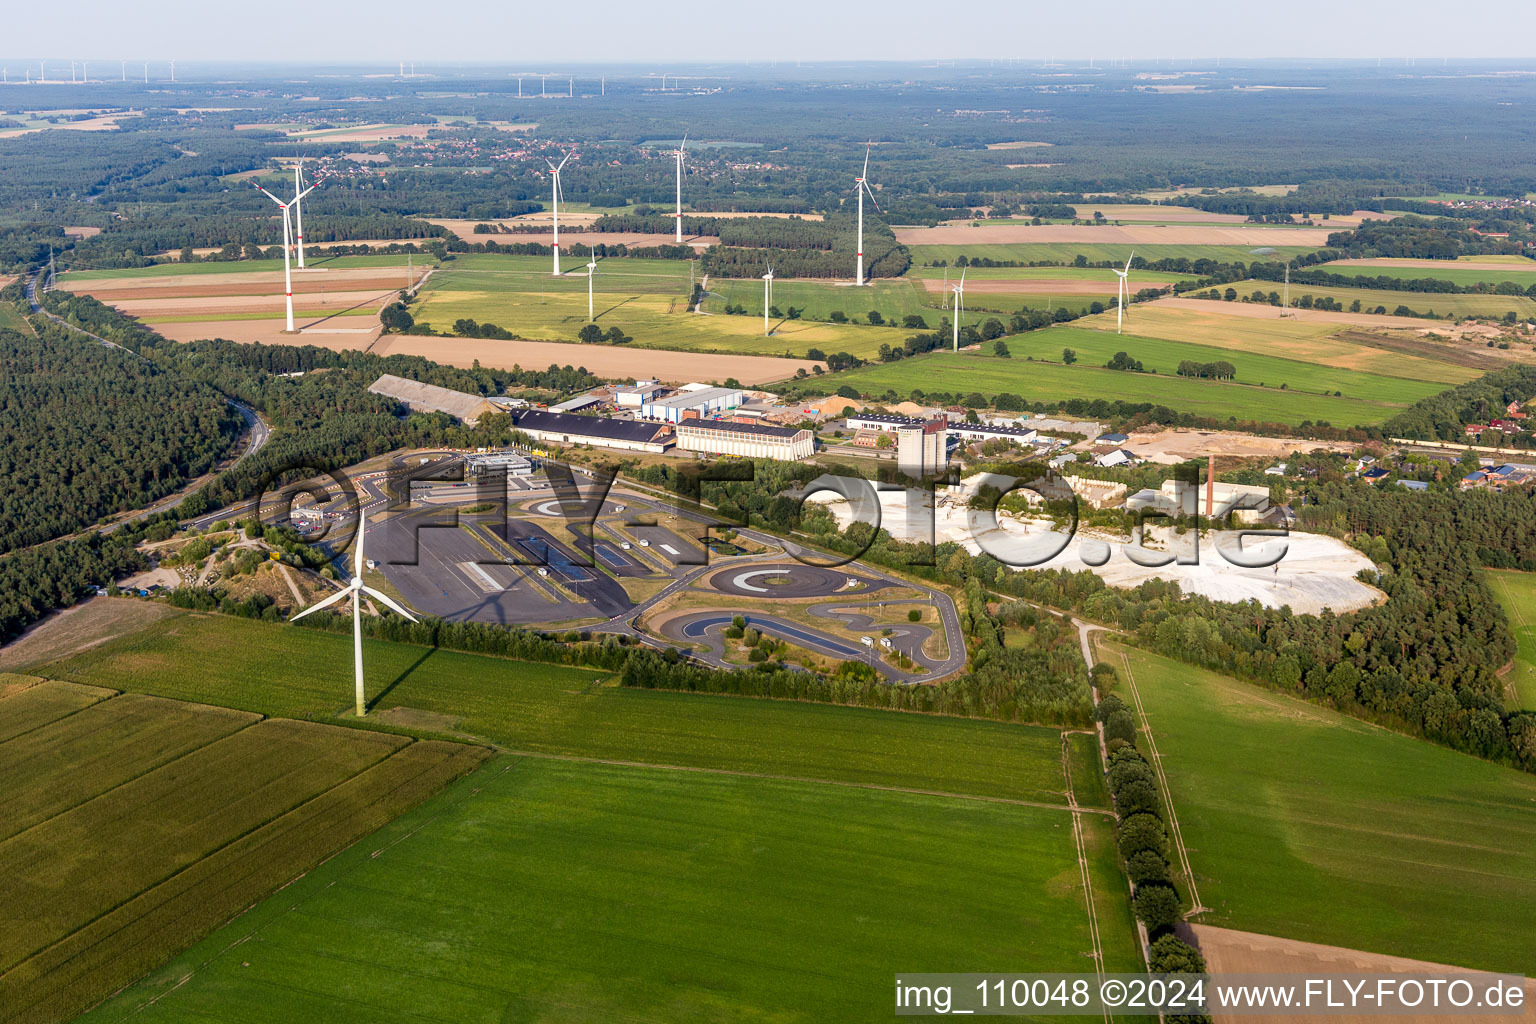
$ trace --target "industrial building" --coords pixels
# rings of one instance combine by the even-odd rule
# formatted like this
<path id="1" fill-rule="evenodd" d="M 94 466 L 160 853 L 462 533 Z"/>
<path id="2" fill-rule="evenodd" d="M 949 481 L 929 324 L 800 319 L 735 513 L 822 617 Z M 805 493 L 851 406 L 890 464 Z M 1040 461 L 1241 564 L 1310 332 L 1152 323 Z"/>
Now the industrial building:
<path id="1" fill-rule="evenodd" d="M 947 429 L 965 442 L 1003 439 L 1022 446 L 1034 442 L 1038 436 L 1038 431 L 1030 428 L 979 423 L 950 422 Z"/>
<path id="2" fill-rule="evenodd" d="M 948 455 L 948 429 L 945 419 L 915 420 L 895 426 L 896 435 L 897 463 L 901 472 L 911 477 L 921 478 L 938 474 L 947 467 Z"/>
<path id="3" fill-rule="evenodd" d="M 895 431 L 899 428 L 923 424 L 930 421 L 922 418 L 886 413 L 856 413 L 848 416 L 846 422 L 849 429 L 858 430 Z"/>
<path id="4" fill-rule="evenodd" d="M 813 432 L 807 429 L 771 426 L 764 424 L 690 419 L 676 425 L 677 445 L 680 449 L 697 452 L 744 457 L 796 461 L 808 458 L 814 453 L 815 441 Z"/>
<path id="5" fill-rule="evenodd" d="M 469 426 L 474 426 L 482 415 L 503 411 L 484 397 L 424 383 L 390 374 L 384 374 L 369 387 L 369 391 L 401 402 L 413 412 L 441 412 L 453 416 Z"/>
<path id="6" fill-rule="evenodd" d="M 662 453 L 674 442 L 671 426 L 634 421 L 534 410 L 518 414 L 515 423 L 516 429 L 538 440 L 558 444 L 586 445 L 620 450 Z"/>
<path id="7" fill-rule="evenodd" d="M 602 400 L 597 396 L 591 393 L 586 393 L 572 398 L 550 407 L 550 412 L 561 413 L 570 413 L 600 405 Z"/>
<path id="8" fill-rule="evenodd" d="M 642 402 L 639 407 L 641 418 L 675 423 L 689 418 L 706 418 L 728 410 L 734 409 L 743 404 L 744 396 L 741 389 L 688 385 L 676 393 L 665 398 L 653 398 Z"/>
<path id="9" fill-rule="evenodd" d="M 621 385 L 614 388 L 614 398 L 616 406 L 638 408 L 651 401 L 665 389 L 654 381 L 637 381 L 630 385 Z"/>
<path id="10" fill-rule="evenodd" d="M 466 469 L 471 476 L 478 477 L 490 473 L 500 472 L 510 477 L 532 475 L 534 466 L 528 459 L 512 451 L 498 451 L 496 452 L 478 452 L 465 457 Z"/>

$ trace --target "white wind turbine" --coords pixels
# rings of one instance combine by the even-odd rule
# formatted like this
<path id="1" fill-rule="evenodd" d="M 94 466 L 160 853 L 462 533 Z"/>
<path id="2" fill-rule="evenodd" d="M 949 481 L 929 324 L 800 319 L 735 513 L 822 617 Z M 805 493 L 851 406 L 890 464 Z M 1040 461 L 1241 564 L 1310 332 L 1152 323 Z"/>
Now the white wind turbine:
<path id="1" fill-rule="evenodd" d="M 687 132 L 686 132 L 678 149 L 674 151 L 676 166 L 676 225 L 675 240 L 677 244 L 681 244 L 683 240 L 682 226 L 681 187 L 684 170 L 684 152 L 686 144 Z"/>
<path id="2" fill-rule="evenodd" d="M 1117 277 L 1117 334 L 1121 332 L 1125 305 L 1128 298 L 1128 271 L 1134 256 L 1133 250 L 1128 257 L 1124 269 L 1113 269 Z"/>
<path id="3" fill-rule="evenodd" d="M 871 143 L 867 146 L 863 172 L 856 180 L 856 191 L 858 199 L 857 270 L 855 285 L 862 286 L 866 284 L 864 272 L 863 213 L 863 202 L 866 191 L 878 212 L 880 209 L 867 179 L 867 172 Z"/>
<path id="4" fill-rule="evenodd" d="M 364 515 L 359 509 L 359 520 L 354 557 L 354 570 L 352 579 L 347 587 L 305 610 L 291 617 L 290 621 L 294 621 L 350 597 L 352 602 L 354 649 L 356 715 L 361 718 L 366 714 L 361 636 L 361 597 L 365 593 L 412 622 L 419 621 L 387 595 L 362 583 L 362 575 L 365 564 L 363 552 L 364 524 Z"/>
<path id="5" fill-rule="evenodd" d="M 303 185 L 302 162 L 302 156 L 295 166 L 294 206 L 297 247 L 297 269 L 305 271 L 304 231 L 303 227 L 301 199 L 305 191 Z"/>
<path id="6" fill-rule="evenodd" d="M 553 276 L 560 276 L 559 242 L 558 225 L 558 208 L 561 195 L 560 174 L 573 153 L 567 153 L 558 165 L 546 160 L 552 175 L 553 243 L 552 247 L 553 257 Z"/>
<path id="7" fill-rule="evenodd" d="M 285 281 L 286 311 L 286 326 L 284 334 L 297 334 L 294 323 L 292 281 L 290 263 L 291 231 L 289 215 L 289 203 L 285 203 L 253 181 L 254 187 L 276 203 L 282 209 L 283 225 L 283 250 Z M 302 197 L 318 186 L 313 185 L 296 195 L 292 203 L 297 203 Z"/>
<path id="8" fill-rule="evenodd" d="M 595 255 L 595 247 L 589 243 L 589 261 L 586 265 L 589 284 L 589 323 L 595 322 L 594 307 L 594 283 L 597 272 L 598 260 Z"/>
<path id="9" fill-rule="evenodd" d="M 762 277 L 765 286 L 764 319 L 765 336 L 770 336 L 771 332 L 769 324 L 769 310 L 772 299 L 772 284 L 774 277 L 773 269 L 770 264 L 767 271 Z"/>
<path id="10" fill-rule="evenodd" d="M 953 345 L 954 351 L 958 352 L 958 343 L 961 319 L 963 314 L 963 287 L 967 270 L 963 268 L 961 279 L 952 289 L 954 297 L 954 311 L 955 315 L 953 331 L 954 336 Z"/>

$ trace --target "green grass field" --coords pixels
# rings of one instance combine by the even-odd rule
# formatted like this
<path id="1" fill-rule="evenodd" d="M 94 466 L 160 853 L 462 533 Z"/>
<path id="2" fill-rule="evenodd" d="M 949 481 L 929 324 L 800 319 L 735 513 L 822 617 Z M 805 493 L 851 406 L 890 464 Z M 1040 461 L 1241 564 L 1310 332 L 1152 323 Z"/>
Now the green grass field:
<path id="1" fill-rule="evenodd" d="M 34 333 L 30 325 L 22 315 L 10 303 L 0 303 L 0 329 L 14 330 L 30 336 Z"/>
<path id="2" fill-rule="evenodd" d="M 119 278 L 134 278 L 243 273 L 281 273 L 284 267 L 281 258 L 220 262 L 203 262 L 184 264 L 177 262 L 162 263 L 147 267 L 106 270 L 74 270 L 59 274 L 61 286 L 73 281 L 95 281 Z M 419 268 L 436 262 L 430 254 L 346 256 L 329 257 L 318 251 L 305 259 L 310 266 L 343 269 L 390 267 L 406 268 L 408 260 Z"/>
<path id="3" fill-rule="evenodd" d="M 1211 301 L 1180 307 L 1161 302 L 1134 304 L 1127 311 L 1125 330 L 1140 336 L 1158 338 L 1224 350 L 1228 360 L 1240 365 L 1252 353 L 1343 370 L 1432 382 L 1447 386 L 1473 379 L 1480 371 L 1458 364 L 1350 340 L 1342 336 L 1369 337 L 1349 325 L 1296 318 L 1271 318 L 1238 316 L 1233 304 Z M 1113 312 L 1076 320 L 1072 326 L 1112 332 L 1116 324 Z M 1405 326 L 1421 325 L 1421 321 L 1404 321 Z"/>
<path id="4" fill-rule="evenodd" d="M 1317 251 L 1311 246 L 1272 246 L 1275 255 L 1255 256 L 1250 246 L 1156 244 L 1016 243 L 1012 244 L 919 245 L 909 247 L 914 265 L 919 266 L 941 260 L 947 261 L 952 268 L 957 256 L 964 255 L 969 259 L 1009 260 L 1023 262 L 1055 262 L 1069 265 L 1080 253 L 1090 262 L 1112 261 L 1122 263 L 1133 253 L 1150 261 L 1167 258 L 1206 259 L 1249 264 L 1259 260 L 1285 259 Z"/>
<path id="5" fill-rule="evenodd" d="M 1518 652 L 1504 680 L 1510 691 L 1508 704 L 1512 708 L 1536 710 L 1536 574 L 1490 570 L 1488 574 L 1492 590 L 1503 606 L 1518 644 Z"/>
<path id="6" fill-rule="evenodd" d="M 1033 969 L 1092 970 L 1091 945 L 1068 813 L 1024 807 L 719 775 L 505 757 L 344 853 L 87 1016 L 86 1022 L 222 1020 L 257 1007 L 265 1019 L 379 1022 L 431 1019 L 462 1021 L 877 1021 L 892 1016 L 892 981 L 899 970 L 968 970 L 983 964 L 1025 964 Z M 1100 922 L 1115 942 L 1115 965 L 1133 936 L 1121 921 Z"/>
<path id="7" fill-rule="evenodd" d="M 485 749 L 338 728 L 132 694 L 113 696 L 64 683 L 43 683 L 0 698 L 0 720 L 17 716 L 31 727 L 0 742 L 0 776 L 8 780 L 0 804 L 0 895 L 8 925 L 0 932 L 0 1005 L 7 1020 L 66 1020 L 179 952 L 245 908 L 433 793 L 484 758 Z"/>
<path id="8" fill-rule="evenodd" d="M 1536 300 L 1523 296 L 1463 293 L 1459 294 L 1394 291 L 1381 289 L 1321 286 L 1292 283 L 1290 292 L 1293 303 L 1305 295 L 1335 299 L 1348 308 L 1358 299 L 1364 312 L 1371 312 L 1382 306 L 1390 315 L 1400 306 L 1405 306 L 1419 314 L 1434 312 L 1439 318 L 1446 315 L 1498 317 L 1511 310 L 1522 318 L 1536 315 Z M 1249 280 L 1230 285 L 1241 295 L 1250 295 L 1255 289 L 1267 293 L 1280 290 L 1276 283 Z"/>
<path id="9" fill-rule="evenodd" d="M 1350 264 L 1318 264 L 1314 269 L 1340 275 L 1373 278 L 1392 278 L 1404 280 L 1431 279 L 1446 281 L 1462 286 L 1483 283 L 1497 284 L 1506 281 L 1518 283 L 1523 289 L 1536 282 L 1536 261 L 1522 260 L 1520 264 L 1505 264 L 1509 270 L 1468 269 L 1414 266 L 1366 266 Z M 1402 301 L 1415 309 L 1429 300 L 1440 298 L 1438 293 L 1393 292 L 1404 297 Z M 1296 288 L 1310 288 L 1305 285 L 1293 284 L 1293 296 Z"/>
<path id="10" fill-rule="evenodd" d="M 383 712 L 364 720 L 377 728 L 455 729 L 518 750 L 895 786 L 1064 804 L 1059 734 L 1053 729 L 820 705 L 618 688 L 597 672 L 368 640 L 364 645 L 370 697 Z M 330 720 L 351 705 L 351 642 L 349 636 L 223 616 L 187 615 L 169 619 L 71 658 L 30 669 L 41 675 L 300 719 Z M 395 706 L 411 710 L 391 716 Z"/>
<path id="11" fill-rule="evenodd" d="M 1529 922 L 1536 909 L 1536 776 L 1507 769 L 1201 669 L 1138 651 L 1127 651 L 1129 666 L 1161 758 L 1204 906 L 1203 923 L 1455 965 L 1536 975 L 1536 946 L 1529 941 Z M 1121 655 L 1108 647 L 1106 659 L 1124 673 Z"/>
<path id="12" fill-rule="evenodd" d="M 775 322 L 773 336 L 764 336 L 761 315 L 761 282 L 744 283 L 743 297 L 757 293 L 756 316 L 726 316 L 721 301 L 705 302 L 705 314 L 688 314 L 689 270 L 688 262 L 631 258 L 602 259 L 594 287 L 596 323 L 602 328 L 617 326 L 634 339 L 628 347 L 742 354 L 803 356 L 811 348 L 869 357 L 883 344 L 900 345 L 911 332 L 859 324 L 838 325 L 807 320 Z M 552 277 L 550 258 L 476 254 L 461 256 L 448 263 L 423 288 L 421 303 L 412 309 L 416 319 L 448 332 L 460 318 L 492 323 L 532 340 L 577 341 L 579 331 L 589 323 L 585 256 L 569 253 L 562 257 L 563 276 Z M 868 313 L 855 305 L 848 312 Z"/>
<path id="13" fill-rule="evenodd" d="M 1117 352 L 1124 351 L 1161 375 L 1175 375 L 1179 362 L 1187 359 L 1199 362 L 1230 361 L 1237 369 L 1236 383 L 1278 387 L 1283 384 L 1288 390 L 1319 394 L 1337 389 L 1346 397 L 1406 405 L 1445 389 L 1442 384 L 1374 373 L 1357 372 L 1253 352 L 1235 353 L 1224 349 L 1066 325 L 1061 325 L 1007 339 L 1011 356 L 1060 362 L 1063 348 L 1073 348 L 1082 363 L 1101 367 Z"/>
<path id="14" fill-rule="evenodd" d="M 973 352 L 940 352 L 883 364 L 875 364 L 817 379 L 821 387 L 834 390 L 845 383 L 874 396 L 892 389 L 902 400 L 915 390 L 976 391 L 989 398 L 1003 391 L 1020 395 L 1030 401 L 1056 402 L 1074 398 L 1154 403 L 1203 416 L 1295 424 L 1308 419 L 1346 426 L 1378 422 L 1391 416 L 1403 405 L 1349 397 L 1340 398 L 1280 390 L 1277 385 L 1263 388 L 1236 383 L 1115 371 L 1081 361 L 1073 365 L 1033 362 L 1024 357 L 1033 334 L 1007 339 L 1013 357 L 1004 359 Z M 1057 346 L 1052 358 L 1062 358 Z"/>

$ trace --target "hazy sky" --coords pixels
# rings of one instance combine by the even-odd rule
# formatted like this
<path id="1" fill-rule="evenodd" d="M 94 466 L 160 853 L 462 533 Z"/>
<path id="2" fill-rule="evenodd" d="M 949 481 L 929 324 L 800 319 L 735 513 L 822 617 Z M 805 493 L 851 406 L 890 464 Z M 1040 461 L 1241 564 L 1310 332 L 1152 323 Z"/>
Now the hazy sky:
<path id="1" fill-rule="evenodd" d="M 418 61 L 472 60 L 531 66 L 578 61 L 623 61 L 682 64 L 727 60 L 1143 57 L 1530 57 L 1536 5 L 1529 0 L 1478 0 L 1450 5 L 1430 0 L 1399 0 L 1390 4 L 1360 0 L 1291 0 L 1278 4 L 1191 1 L 1172 5 L 1120 0 L 1069 3 L 1022 0 L 971 0 L 961 3 L 794 0 L 729 0 L 714 3 L 644 0 L 444 0 L 434 3 L 399 0 L 323 0 L 319 3 L 242 5 L 187 0 L 72 0 L 17 3 L 8 13 L 0 60 L 18 65 L 39 58 L 238 60 Z"/>

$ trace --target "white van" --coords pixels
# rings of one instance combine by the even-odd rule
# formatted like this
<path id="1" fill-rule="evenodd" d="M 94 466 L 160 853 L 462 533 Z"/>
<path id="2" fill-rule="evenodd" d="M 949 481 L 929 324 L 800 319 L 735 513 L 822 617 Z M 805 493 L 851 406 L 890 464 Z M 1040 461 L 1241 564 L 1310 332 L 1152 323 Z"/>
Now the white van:
<path id="1" fill-rule="evenodd" d="M 632 547 L 631 543 L 627 541 L 620 542 L 622 550 L 630 550 Z"/>
<path id="2" fill-rule="evenodd" d="M 880 641 L 882 647 L 888 650 L 893 649 L 893 643 L 891 638 L 887 637 L 882 637 Z"/>
<path id="3" fill-rule="evenodd" d="M 864 636 L 861 639 L 861 643 L 865 646 L 872 649 L 874 646 L 874 641 L 872 637 Z"/>
<path id="4" fill-rule="evenodd" d="M 650 545 L 649 540 L 644 539 L 640 539 L 639 544 L 643 547 L 649 547 Z"/>

